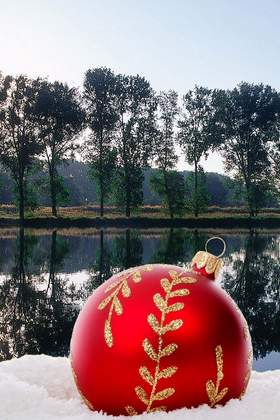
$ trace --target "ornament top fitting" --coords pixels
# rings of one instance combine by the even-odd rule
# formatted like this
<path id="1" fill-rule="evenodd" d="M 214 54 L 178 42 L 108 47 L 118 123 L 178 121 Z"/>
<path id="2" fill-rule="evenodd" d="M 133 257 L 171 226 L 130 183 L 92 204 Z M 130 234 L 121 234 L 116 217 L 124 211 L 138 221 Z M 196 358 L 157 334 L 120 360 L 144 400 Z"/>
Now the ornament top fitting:
<path id="1" fill-rule="evenodd" d="M 218 276 L 223 264 L 222 260 L 220 258 L 224 255 L 226 248 L 226 244 L 224 240 L 219 237 L 215 236 L 208 239 L 205 245 L 205 251 L 198 251 L 195 255 L 192 260 L 191 265 L 193 271 L 199 273 L 204 276 L 213 280 L 217 279 Z M 221 253 L 217 256 L 214 255 L 208 252 L 208 248 L 207 247 L 210 241 L 217 240 L 221 241 L 223 245 L 223 249 Z"/>

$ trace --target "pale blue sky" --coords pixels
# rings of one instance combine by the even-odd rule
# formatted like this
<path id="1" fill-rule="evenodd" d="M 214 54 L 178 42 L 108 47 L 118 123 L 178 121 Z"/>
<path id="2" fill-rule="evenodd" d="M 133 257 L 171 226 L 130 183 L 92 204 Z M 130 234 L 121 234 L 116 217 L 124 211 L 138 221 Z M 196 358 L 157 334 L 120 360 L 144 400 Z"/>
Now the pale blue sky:
<path id="1" fill-rule="evenodd" d="M 175 89 L 181 94 L 196 84 L 211 87 L 231 88 L 241 81 L 270 83 L 275 88 L 280 89 L 280 24 L 280 1 L 273 0 L 143 0 L 12 0 L 0 0 L 0 71 L 13 74 L 25 73 L 31 76 L 41 76 L 66 81 L 72 85 L 81 86 L 84 72 L 90 67 L 107 66 L 118 72 L 144 75 L 156 90 Z M 205 169 L 222 171 L 221 159 L 213 155 L 205 165 Z"/>

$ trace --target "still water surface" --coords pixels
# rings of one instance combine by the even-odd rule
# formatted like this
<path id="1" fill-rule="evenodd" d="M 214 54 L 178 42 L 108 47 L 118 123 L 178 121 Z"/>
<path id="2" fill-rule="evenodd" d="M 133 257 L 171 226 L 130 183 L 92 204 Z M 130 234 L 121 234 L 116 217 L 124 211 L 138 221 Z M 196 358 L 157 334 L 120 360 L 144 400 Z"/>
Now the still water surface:
<path id="1" fill-rule="evenodd" d="M 207 239 L 217 233 L 224 238 L 227 244 L 227 249 L 224 259 L 225 266 L 220 279 L 221 286 L 233 297 L 247 319 L 252 337 L 254 350 L 254 369 L 259 370 L 280 369 L 280 266 L 279 255 L 280 233 L 268 232 L 219 232 L 193 231 L 183 229 L 129 230 L 60 230 L 56 231 L 30 230 L 15 230 L 0 230 L 0 361 L 28 354 L 68 355 L 70 338 L 75 320 L 83 303 L 93 290 L 113 274 L 126 268 L 147 263 L 169 263 L 181 266 L 187 266 L 197 250 L 203 249 Z M 210 251 L 219 253 L 218 249 L 212 248 Z"/>

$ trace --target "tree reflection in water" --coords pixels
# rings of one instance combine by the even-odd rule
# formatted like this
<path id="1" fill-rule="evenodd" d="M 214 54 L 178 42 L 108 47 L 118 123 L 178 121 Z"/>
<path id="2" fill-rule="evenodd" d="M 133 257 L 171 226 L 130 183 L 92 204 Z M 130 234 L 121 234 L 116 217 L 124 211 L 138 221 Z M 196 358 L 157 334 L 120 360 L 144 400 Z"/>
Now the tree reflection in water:
<path id="1" fill-rule="evenodd" d="M 225 273 L 223 283 L 226 290 L 236 302 L 243 313 L 248 322 L 252 338 L 255 358 L 263 357 L 272 351 L 280 352 L 280 264 L 278 258 L 273 254 L 276 238 L 273 236 L 259 236 L 256 232 L 251 232 L 247 238 L 244 253 L 232 254 L 230 258 L 231 262 L 231 270 Z"/>
<path id="2" fill-rule="evenodd" d="M 34 255 L 34 249 L 37 243 L 37 237 L 30 235 L 26 235 L 22 227 L 18 233 L 16 251 L 14 257 L 14 264 L 10 276 L 7 276 L 0 286 L 0 311 L 1 315 L 0 332 L 0 360 L 17 357 L 27 353 L 32 354 L 36 353 L 63 354 L 67 352 L 74 322 L 77 315 L 78 309 L 74 304 L 78 296 L 74 287 L 66 285 L 67 279 L 63 278 L 57 274 L 68 251 L 64 241 L 57 238 L 56 232 L 52 232 L 48 281 L 43 273 L 34 276 L 31 269 Z"/>
<path id="3" fill-rule="evenodd" d="M 18 233 L 16 241 L 0 237 L 2 245 L 1 271 L 0 290 L 0 360 L 21 356 L 26 353 L 44 353 L 54 355 L 67 355 L 73 326 L 81 305 L 93 291 L 113 274 L 130 267 L 148 263 L 163 263 L 187 266 L 196 252 L 203 248 L 210 233 L 180 229 L 141 231 L 127 229 L 123 231 L 100 231 L 92 233 L 59 234 L 55 230 L 49 235 L 30 234 L 22 229 Z M 272 351 L 280 352 L 280 269 L 278 248 L 279 235 L 265 235 L 252 232 L 245 234 L 223 234 L 228 246 L 222 282 L 223 286 L 237 303 L 248 321 L 253 341 L 255 357 L 263 357 Z M 216 253 L 220 250 L 210 249 Z"/>

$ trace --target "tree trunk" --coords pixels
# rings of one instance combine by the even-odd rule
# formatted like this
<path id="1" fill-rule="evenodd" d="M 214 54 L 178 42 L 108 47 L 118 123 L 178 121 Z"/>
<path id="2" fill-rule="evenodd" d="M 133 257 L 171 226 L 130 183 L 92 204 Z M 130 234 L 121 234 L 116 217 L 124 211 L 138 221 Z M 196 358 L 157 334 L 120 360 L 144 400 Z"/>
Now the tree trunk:
<path id="1" fill-rule="evenodd" d="M 174 214 L 172 205 L 171 201 L 169 185 L 168 184 L 167 172 L 164 170 L 163 169 L 164 182 L 165 188 L 167 199 L 168 207 L 171 219 L 175 218 L 174 217 Z"/>
<path id="2" fill-rule="evenodd" d="M 194 174 L 195 180 L 194 185 L 195 183 L 194 194 L 194 213 L 195 217 L 198 217 L 198 165 L 196 160 L 195 162 L 195 169 Z"/>
<path id="3" fill-rule="evenodd" d="M 104 215 L 104 188 L 102 176 L 101 174 L 100 181 L 100 216 L 103 217 Z"/>
<path id="4" fill-rule="evenodd" d="M 25 253 L 25 232 L 23 227 L 20 227 L 19 234 L 19 261 L 18 265 L 19 269 L 19 274 L 20 284 L 25 278 L 25 271 L 24 267 Z"/>
<path id="5" fill-rule="evenodd" d="M 19 209 L 20 225 L 22 225 L 24 224 L 25 214 L 25 208 L 24 210 L 25 205 L 24 188 L 24 181 L 23 176 L 20 175 L 19 182 Z"/>
<path id="6" fill-rule="evenodd" d="M 131 213 L 131 187 L 129 177 L 127 173 L 127 171 L 125 176 L 126 198 L 126 217 L 130 217 Z"/>
<path id="7" fill-rule="evenodd" d="M 51 250 L 50 254 L 49 267 L 49 275 L 48 284 L 46 290 L 46 297 L 48 296 L 48 292 L 51 286 L 52 286 L 52 290 L 53 288 L 55 275 L 56 255 L 56 246 L 57 236 L 57 232 L 56 230 L 52 232 Z"/>
<path id="8" fill-rule="evenodd" d="M 52 232 L 51 251 L 50 255 L 49 276 L 49 281 L 46 293 L 47 295 L 50 286 L 51 286 L 51 290 L 50 303 L 51 303 L 56 300 L 55 299 L 56 290 L 55 289 L 55 280 L 56 264 L 57 256 L 56 258 L 57 250 L 57 232 L 56 230 Z"/>
<path id="9" fill-rule="evenodd" d="M 250 217 L 254 217 L 253 201 L 251 195 L 251 184 L 248 179 L 245 178 L 245 185 L 246 189 L 247 201 L 249 212 Z"/>
<path id="10" fill-rule="evenodd" d="M 100 193 L 100 216 L 103 217 L 104 213 L 104 189 L 103 170 L 103 131 L 102 128 L 100 133 L 99 148 L 99 173 Z"/>
<path id="11" fill-rule="evenodd" d="M 51 195 L 52 211 L 52 215 L 55 217 L 57 217 L 57 200 L 56 181 L 56 177 L 55 168 L 50 166 L 49 168 L 50 186 Z"/>
<path id="12" fill-rule="evenodd" d="M 127 199 L 126 206 L 126 217 L 130 217 L 131 213 L 130 204 L 129 203 L 129 199 Z"/>

